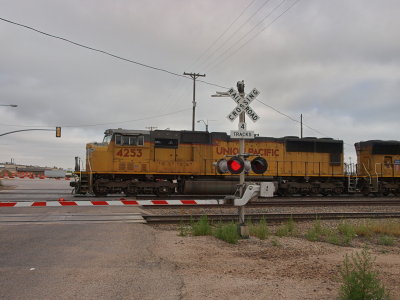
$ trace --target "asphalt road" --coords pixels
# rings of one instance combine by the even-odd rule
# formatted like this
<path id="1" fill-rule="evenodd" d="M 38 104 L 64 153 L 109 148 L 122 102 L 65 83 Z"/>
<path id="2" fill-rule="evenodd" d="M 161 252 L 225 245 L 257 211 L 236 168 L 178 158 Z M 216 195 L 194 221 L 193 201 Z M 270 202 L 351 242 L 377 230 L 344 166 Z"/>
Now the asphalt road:
<path id="1" fill-rule="evenodd" d="M 15 178 L 13 179 L 2 179 L 3 189 L 0 190 L 0 201 L 32 201 L 36 200 L 47 201 L 55 201 L 61 198 L 73 200 L 72 189 L 69 185 L 70 181 L 65 180 L 45 179 L 29 179 L 27 178 L 23 179 Z"/>
<path id="2" fill-rule="evenodd" d="M 183 280 L 176 275 L 175 265 L 158 258 L 152 251 L 157 245 L 154 229 L 146 225 L 133 222 L 131 217 L 124 221 L 117 217 L 118 221 L 97 219 L 119 214 L 130 215 L 140 214 L 142 210 L 136 207 L 42 207 L 0 207 L 0 299 L 179 299 Z M 35 186 L 33 181 L 26 186 L 22 183 L 13 190 L 15 194 L 1 194 L 12 190 L 1 191 L 0 198 L 14 196 L 18 198 L 33 196 L 39 200 L 44 200 L 48 191 L 63 193 L 63 187 L 57 187 L 53 190 L 43 182 Z M 6 221 L 21 216 L 32 222 L 10 222 Z M 78 215 L 81 220 L 70 220 Z"/>
<path id="3" fill-rule="evenodd" d="M 142 224 L 53 224 L 51 225 L 34 225 L 0 226 L 0 299 L 179 299 L 182 281 L 174 272 L 175 266 L 168 263 L 155 256 L 152 252 L 152 248 L 156 246 L 152 228 Z"/>

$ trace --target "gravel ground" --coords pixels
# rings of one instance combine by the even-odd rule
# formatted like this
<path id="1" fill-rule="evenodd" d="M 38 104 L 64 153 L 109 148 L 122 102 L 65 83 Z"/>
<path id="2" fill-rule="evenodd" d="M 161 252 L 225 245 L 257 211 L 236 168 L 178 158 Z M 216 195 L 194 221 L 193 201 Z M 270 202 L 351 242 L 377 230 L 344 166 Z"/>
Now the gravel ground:
<path id="1" fill-rule="evenodd" d="M 400 212 L 400 206 L 328 206 L 324 207 L 263 207 L 265 208 L 257 207 L 245 207 L 245 213 L 251 214 L 256 213 L 316 213 L 339 212 Z M 213 214 L 236 214 L 239 209 L 232 207 L 194 207 L 182 206 L 180 207 L 167 207 L 163 208 L 157 207 L 146 207 L 147 214 L 156 215 L 190 215 L 198 214 L 202 215 Z"/>
<path id="2" fill-rule="evenodd" d="M 348 247 L 338 246 L 322 242 L 310 242 L 303 237 L 306 231 L 313 226 L 313 222 L 296 222 L 296 232 L 294 236 L 280 238 L 271 234 L 265 241 L 254 237 L 240 241 L 234 246 L 210 236 L 179 236 L 179 225 L 154 225 L 159 246 L 155 249 L 156 254 L 177 266 L 176 270 L 184 281 L 182 299 L 337 299 L 340 283 L 339 271 L 345 255 L 367 248 L 376 259 L 375 266 L 380 278 L 390 292 L 392 299 L 400 299 L 400 239 L 396 237 L 394 246 L 377 245 L 376 239 L 355 238 Z M 400 212 L 400 206 L 349 206 L 343 207 L 334 206 L 330 207 L 284 207 L 246 208 L 246 213 L 258 213 L 262 212 L 277 213 L 360 212 Z M 237 212 L 237 208 L 209 208 L 181 207 L 179 208 L 146 208 L 147 214 L 231 214 Z M 321 221 L 324 226 L 334 228 L 342 221 Z M 367 220 L 358 219 L 345 221 L 354 224 L 365 222 Z M 274 233 L 279 224 L 269 226 L 270 233 Z M 393 221 L 400 222 L 399 218 Z"/>
<path id="3" fill-rule="evenodd" d="M 394 246 L 386 246 L 378 245 L 372 240 L 357 238 L 352 241 L 349 247 L 338 246 L 321 242 L 311 242 L 299 236 L 312 226 L 312 222 L 296 223 L 296 230 L 298 237 L 281 237 L 271 236 L 264 241 L 254 237 L 244 240 L 240 240 L 238 244 L 232 245 L 210 236 L 179 236 L 179 230 L 177 225 L 154 225 L 156 232 L 157 246 L 155 254 L 176 265 L 176 270 L 184 282 L 182 294 L 182 299 L 337 299 L 340 283 L 339 270 L 345 255 L 355 252 L 367 247 L 372 255 L 376 258 L 375 266 L 380 278 L 390 292 L 392 299 L 400 299 L 400 242 L 397 238 Z M 336 226 L 339 221 L 323 221 L 326 226 Z M 270 226 L 270 232 L 274 232 L 275 226 Z M 362 220 L 351 220 L 350 222 L 365 222 Z"/>

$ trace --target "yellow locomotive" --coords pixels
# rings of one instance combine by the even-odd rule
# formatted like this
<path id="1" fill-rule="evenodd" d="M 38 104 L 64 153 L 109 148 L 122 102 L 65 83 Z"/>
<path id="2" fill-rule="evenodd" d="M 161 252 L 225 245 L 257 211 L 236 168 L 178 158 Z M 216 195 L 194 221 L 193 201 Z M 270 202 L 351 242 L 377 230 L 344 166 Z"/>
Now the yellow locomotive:
<path id="1" fill-rule="evenodd" d="M 363 194 L 376 193 L 387 195 L 391 193 L 400 193 L 400 141 L 394 141 L 369 140 L 371 141 L 360 142 L 355 144 L 357 155 L 357 166 L 355 174 L 351 180 L 353 182 L 350 186 L 356 186 Z"/>
<path id="2" fill-rule="evenodd" d="M 239 141 L 232 139 L 224 132 L 184 131 L 158 130 L 153 131 L 114 129 L 107 129 L 102 143 L 89 143 L 86 147 L 86 170 L 81 172 L 78 160 L 75 168 L 78 180 L 71 183 L 77 194 L 93 193 L 97 196 L 103 196 L 110 193 L 124 193 L 129 196 L 140 194 L 168 195 L 173 193 L 192 194 L 228 194 L 235 191 L 239 175 L 227 173 L 221 169 L 218 162 L 227 157 L 236 157 L 239 153 Z M 343 141 L 329 138 L 309 138 L 287 137 L 280 138 L 266 137 L 257 137 L 246 141 L 245 153 L 249 156 L 263 157 L 268 162 L 268 169 L 264 172 L 254 172 L 250 168 L 246 178 L 250 181 L 275 181 L 278 188 L 278 193 L 284 195 L 297 194 L 339 194 L 347 190 L 347 178 L 344 172 L 343 149 Z"/>

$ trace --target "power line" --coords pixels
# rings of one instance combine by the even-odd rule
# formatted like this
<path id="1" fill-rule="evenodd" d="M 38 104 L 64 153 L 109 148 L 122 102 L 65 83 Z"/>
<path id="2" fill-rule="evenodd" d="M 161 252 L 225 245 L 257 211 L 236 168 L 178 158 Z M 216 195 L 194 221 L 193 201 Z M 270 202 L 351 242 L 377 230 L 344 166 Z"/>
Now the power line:
<path id="1" fill-rule="evenodd" d="M 104 50 L 98 49 L 70 40 L 66 38 L 47 33 L 43 31 L 34 28 L 30 26 L 19 23 L 0 17 L 0 20 L 15 25 L 25 28 L 44 35 L 53 38 L 58 39 L 63 41 L 74 45 L 80 47 L 93 51 L 121 60 L 138 65 L 143 67 L 162 72 L 179 77 L 188 79 L 192 78 L 170 71 L 162 68 L 156 67 L 146 64 L 114 54 Z M 213 86 L 222 87 L 218 85 L 204 81 L 198 81 L 205 84 Z"/>
<path id="2" fill-rule="evenodd" d="M 259 102 L 262 104 L 267 107 L 268 107 L 276 112 L 297 123 L 301 124 L 302 123 L 298 120 L 282 112 L 275 108 L 270 105 L 269 105 L 258 99 L 255 100 Z M 323 136 L 329 136 L 324 133 L 313 128 L 307 125 L 303 122 L 303 126 L 304 126 L 313 131 L 317 133 L 322 135 Z"/>
<path id="3" fill-rule="evenodd" d="M 213 69 L 220 64 L 228 59 L 239 51 L 245 46 L 247 45 L 255 38 L 260 34 L 267 29 L 286 13 L 300 1 L 301 0 L 295 0 L 292 4 L 281 13 L 275 18 L 267 25 L 261 30 L 251 37 L 243 42 L 239 47 L 230 54 L 223 59 L 218 62 L 216 61 L 214 65 L 210 67 L 209 71 Z M 253 27 L 250 31 L 246 33 L 246 35 L 248 34 L 261 24 L 268 16 L 270 16 L 273 11 L 274 11 L 282 5 L 286 0 L 283 0 L 274 8 L 272 12 L 266 16 L 263 20 Z M 222 54 L 219 56 L 221 57 L 236 46 L 237 46 L 237 43 L 235 43 Z"/>
<path id="4" fill-rule="evenodd" d="M 184 69 L 192 69 L 211 48 L 226 34 L 233 25 L 244 13 L 256 0 L 252 0 L 242 11 L 236 19 L 211 43 L 208 48 L 204 50 L 202 54 L 196 59 L 187 67 Z M 171 92 L 168 97 L 168 101 L 165 101 L 164 107 L 165 106 L 171 106 L 172 104 L 167 105 L 172 96 Z M 176 90 L 182 83 L 180 79 L 179 81 L 172 90 Z M 179 100 L 177 96 L 173 102 L 173 103 L 180 102 L 182 98 L 182 96 Z M 221 88 L 228 89 L 227 87 L 222 86 L 214 84 L 213 85 Z M 201 80 L 197 80 L 199 81 L 206 84 L 210 84 L 211 83 L 203 81 Z M 161 112 L 164 108 L 160 108 Z"/>
<path id="5" fill-rule="evenodd" d="M 114 122 L 110 122 L 94 124 L 90 124 L 72 125 L 66 124 L 68 125 L 57 125 L 57 126 L 69 128 L 73 128 L 90 127 L 107 125 L 120 124 L 134 122 L 159 118 L 179 113 L 186 111 L 191 110 L 191 108 L 188 108 L 177 111 L 163 114 L 159 115 L 153 116 L 137 119 L 129 120 Z M 5 124 L 0 124 L 0 125 L 4 126 L 17 127 L 54 127 L 56 126 L 52 126 L 32 125 L 25 125 Z"/>
<path id="6" fill-rule="evenodd" d="M 205 63 L 214 56 L 219 50 L 225 46 L 227 42 L 231 40 L 239 30 L 251 20 L 256 14 L 260 12 L 260 10 L 271 0 L 266 0 L 261 6 L 257 8 L 255 12 L 243 23 L 232 33 L 224 41 L 221 45 L 212 51 L 204 61 L 203 64 L 209 65 Z M 244 10 L 239 16 L 228 28 L 221 36 L 217 38 L 217 40 L 214 44 L 227 32 L 236 21 L 244 12 Z M 250 3 L 251 5 L 254 1 Z M 248 8 L 246 7 L 245 11 Z"/>
<path id="7" fill-rule="evenodd" d="M 203 57 L 213 46 L 217 44 L 217 43 L 231 28 L 240 18 L 245 12 L 256 0 L 252 0 L 241 12 L 222 33 L 207 47 L 207 49 L 203 51 L 203 52 L 194 62 L 188 69 L 191 68 L 197 64 Z M 266 0 L 268 1 L 270 0 Z"/>
<path id="8" fill-rule="evenodd" d="M 261 102 L 260 103 L 276 112 L 281 115 L 282 115 L 291 120 L 297 123 L 301 124 L 301 121 L 298 120 L 288 115 L 269 105 L 258 99 L 255 100 L 259 102 Z M 329 135 L 311 127 L 303 122 L 303 126 L 321 135 L 322 136 L 329 136 Z M 344 140 L 343 142 L 344 144 L 352 147 L 352 145 L 347 143 Z"/>
<path id="9" fill-rule="evenodd" d="M 58 39 L 86 49 L 101 53 L 105 55 L 144 67 L 179 77 L 189 79 L 189 77 L 164 69 L 156 67 L 136 61 L 119 56 L 109 52 L 84 45 L 62 37 L 47 33 L 29 26 L 22 24 L 0 17 L 2 21 L 28 29 L 52 38 Z M 62 125 L 62 127 L 74 127 L 72 128 L 87 127 L 126 123 L 139 121 L 166 116 L 189 110 L 191 109 L 186 109 L 174 112 L 151 117 L 144 118 L 124 121 L 93 124 L 71 125 Z M 295 5 L 295 4 L 301 0 L 297 0 L 279 15 L 263 29 L 247 41 L 233 53 L 226 58 L 228 58 L 244 47 L 248 42 L 252 40 L 258 35 L 270 26 Z M 295 122 L 300 123 L 299 121 L 278 110 L 271 106 L 266 104 L 258 99 L 259 102 L 280 114 Z M 244 12 L 249 7 L 255 2 L 253 0 L 228 28 L 224 33 L 217 38 L 216 42 L 224 35 Z M 228 89 L 227 87 L 212 83 L 202 80 L 198 80 L 198 82 L 226 89 Z M 268 17 L 272 13 L 270 13 L 260 22 L 253 27 L 246 35 L 252 31 Z M 2 124 L 4 126 L 34 127 L 38 127 L 37 125 L 33 126 Z M 320 134 L 325 135 L 325 134 L 309 126 L 304 124 L 304 126 Z M 273 11 L 281 5 L 286 0 L 283 0 Z M 266 0 L 262 6 L 262 7 L 270 1 Z M 231 49 L 232 47 L 225 51 L 222 55 Z M 55 127 L 53 126 L 41 126 L 44 127 Z M 242 26 L 248 22 L 246 21 Z"/>

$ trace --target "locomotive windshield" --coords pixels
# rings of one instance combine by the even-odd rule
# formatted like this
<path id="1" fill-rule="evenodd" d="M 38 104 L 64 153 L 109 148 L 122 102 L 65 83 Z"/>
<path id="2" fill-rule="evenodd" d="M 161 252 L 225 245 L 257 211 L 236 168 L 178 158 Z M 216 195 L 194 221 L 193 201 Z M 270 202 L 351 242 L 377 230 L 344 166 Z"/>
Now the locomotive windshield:
<path id="1" fill-rule="evenodd" d="M 109 144 L 112 138 L 112 135 L 105 135 L 103 141 L 103 143 L 105 143 Z"/>

